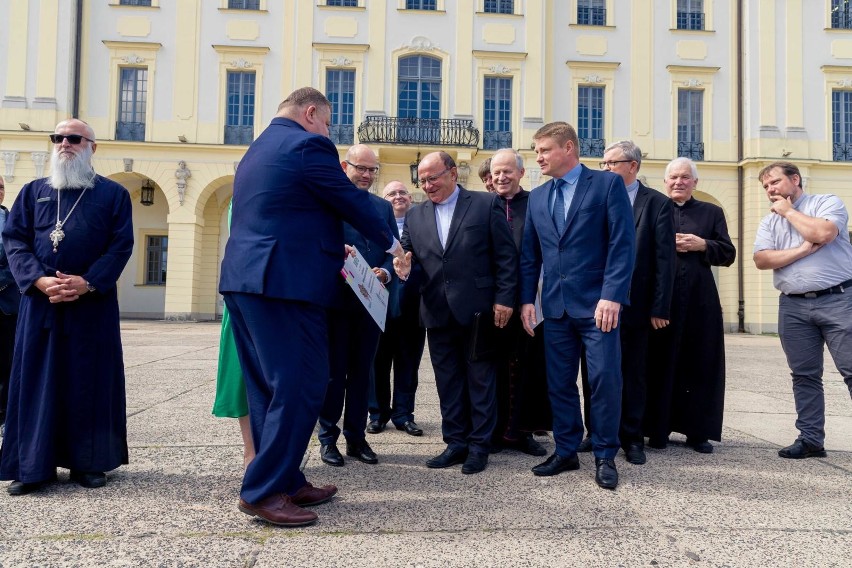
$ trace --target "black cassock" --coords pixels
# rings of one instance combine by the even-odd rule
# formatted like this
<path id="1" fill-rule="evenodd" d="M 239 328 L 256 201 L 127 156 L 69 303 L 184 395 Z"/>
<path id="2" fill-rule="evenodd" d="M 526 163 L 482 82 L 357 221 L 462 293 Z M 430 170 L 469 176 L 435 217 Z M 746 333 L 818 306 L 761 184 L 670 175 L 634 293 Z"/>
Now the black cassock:
<path id="1" fill-rule="evenodd" d="M 725 358 L 722 310 L 711 266 L 729 266 L 735 261 L 736 251 L 730 239 L 723 211 L 716 205 L 691 199 L 682 206 L 673 206 L 674 229 L 678 233 L 692 233 L 706 240 L 707 248 L 701 252 L 677 253 L 676 276 L 672 299 L 670 325 L 650 334 L 648 385 L 645 425 L 645 436 L 665 438 L 672 432 L 679 432 L 698 441 L 721 439 L 725 383 Z"/>
<path id="2" fill-rule="evenodd" d="M 6 432 L 0 458 L 0 479 L 36 482 L 52 478 L 57 466 L 83 471 L 108 471 L 127 463 L 125 388 L 116 283 L 131 254 L 133 245 L 132 209 L 128 191 L 113 181 L 97 176 L 94 187 L 86 191 L 63 227 L 65 235 L 54 254 L 50 235 L 57 221 L 57 192 L 42 178 L 24 186 L 11 209 L 3 234 L 3 241 L 15 279 L 22 293 L 10 387 Z M 53 304 L 33 285 L 40 276 L 55 276 L 56 271 L 81 276 L 97 289 L 72 302 Z M 65 189 L 60 198 L 60 220 L 66 216 L 83 190 Z"/>

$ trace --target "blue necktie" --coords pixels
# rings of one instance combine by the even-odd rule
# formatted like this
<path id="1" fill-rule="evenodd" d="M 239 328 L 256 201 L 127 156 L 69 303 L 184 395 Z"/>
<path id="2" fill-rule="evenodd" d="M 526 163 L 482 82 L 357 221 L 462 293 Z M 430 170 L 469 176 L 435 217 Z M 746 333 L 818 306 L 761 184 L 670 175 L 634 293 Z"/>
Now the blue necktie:
<path id="1" fill-rule="evenodd" d="M 562 187 L 565 183 L 564 179 L 558 178 L 554 180 L 553 189 L 556 192 L 553 209 L 553 217 L 557 232 L 561 236 L 565 228 L 565 199 Z"/>

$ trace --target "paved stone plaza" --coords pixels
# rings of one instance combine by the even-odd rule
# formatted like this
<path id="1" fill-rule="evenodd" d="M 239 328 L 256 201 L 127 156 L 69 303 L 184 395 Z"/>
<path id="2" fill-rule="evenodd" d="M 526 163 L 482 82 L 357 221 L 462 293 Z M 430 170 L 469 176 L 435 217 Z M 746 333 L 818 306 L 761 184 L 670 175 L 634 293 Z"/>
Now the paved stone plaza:
<path id="1" fill-rule="evenodd" d="M 36 494 L 12 498 L 0 490 L 0 567 L 63 566 L 202 566 L 206 567 L 341 566 L 399 567 L 610 566 L 750 566 L 845 567 L 852 565 L 852 403 L 845 385 L 828 357 L 826 367 L 828 458 L 791 461 L 778 458 L 775 451 L 796 438 L 789 375 L 777 337 L 727 335 L 728 373 L 724 439 L 711 456 L 694 453 L 677 436 L 667 450 L 648 450 L 648 464 L 635 467 L 616 457 L 622 481 L 615 492 L 599 489 L 595 484 L 592 455 L 581 454 L 581 469 L 551 478 L 535 478 L 528 469 L 541 460 L 508 450 L 492 456 L 485 473 L 465 477 L 458 468 L 428 470 L 423 462 L 443 450 L 435 385 L 427 355 L 422 366 L 416 417 L 426 434 L 415 439 L 393 429 L 367 438 L 380 457 L 380 465 L 370 466 L 348 459 L 345 468 L 331 468 L 319 462 L 317 441 L 312 439 L 306 473 L 311 482 L 338 484 L 341 493 L 330 503 L 318 507 L 319 523 L 299 530 L 273 528 L 241 514 L 236 507 L 243 455 L 236 421 L 216 419 L 210 413 L 214 390 L 219 324 L 124 321 L 122 325 L 126 361 L 130 464 L 111 473 L 105 489 L 86 490 L 69 481 L 67 471 L 60 469 L 59 482 Z M 553 440 L 540 438 L 551 452 Z"/>

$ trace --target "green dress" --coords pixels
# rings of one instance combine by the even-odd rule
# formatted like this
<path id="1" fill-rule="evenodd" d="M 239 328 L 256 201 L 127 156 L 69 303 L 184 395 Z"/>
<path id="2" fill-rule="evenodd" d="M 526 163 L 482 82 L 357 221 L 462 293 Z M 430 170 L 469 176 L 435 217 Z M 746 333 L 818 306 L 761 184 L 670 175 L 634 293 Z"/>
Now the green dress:
<path id="1" fill-rule="evenodd" d="M 217 377 L 216 394 L 212 412 L 217 417 L 239 418 L 248 414 L 248 410 L 245 385 L 239 362 L 227 307 L 225 307 L 223 313 L 220 340 Z M 229 206 L 229 226 L 231 213 Z"/>

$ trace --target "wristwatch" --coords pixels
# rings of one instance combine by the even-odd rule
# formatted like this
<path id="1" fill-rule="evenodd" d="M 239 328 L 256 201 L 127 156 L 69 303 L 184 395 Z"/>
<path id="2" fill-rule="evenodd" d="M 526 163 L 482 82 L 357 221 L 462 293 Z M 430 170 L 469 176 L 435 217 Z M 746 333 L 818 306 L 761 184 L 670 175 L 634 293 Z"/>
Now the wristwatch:
<path id="1" fill-rule="evenodd" d="M 88 292 L 95 292 L 96 290 L 96 289 L 90 282 L 86 281 L 86 287 Z"/>

